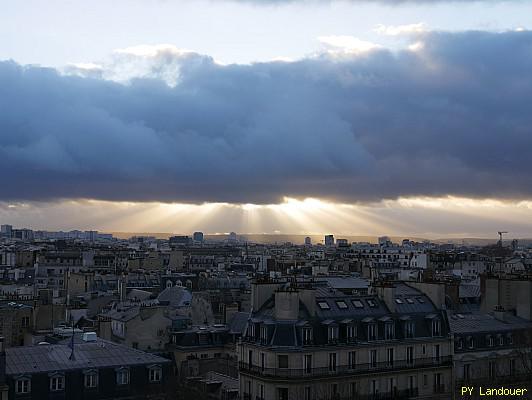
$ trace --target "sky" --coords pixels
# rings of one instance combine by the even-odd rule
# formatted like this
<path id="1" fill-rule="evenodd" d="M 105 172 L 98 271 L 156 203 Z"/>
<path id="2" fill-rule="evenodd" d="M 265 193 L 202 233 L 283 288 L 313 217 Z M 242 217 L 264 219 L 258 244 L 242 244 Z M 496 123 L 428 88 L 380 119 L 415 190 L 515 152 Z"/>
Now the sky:
<path id="1" fill-rule="evenodd" d="M 104 231 L 274 233 L 368 235 L 411 235 L 419 237 L 495 237 L 498 230 L 507 230 L 514 237 L 532 237 L 532 177 L 528 151 L 532 146 L 532 1 L 424 1 L 202 0 L 24 1 L 0 0 L 0 221 L 36 229 L 98 229 Z"/>

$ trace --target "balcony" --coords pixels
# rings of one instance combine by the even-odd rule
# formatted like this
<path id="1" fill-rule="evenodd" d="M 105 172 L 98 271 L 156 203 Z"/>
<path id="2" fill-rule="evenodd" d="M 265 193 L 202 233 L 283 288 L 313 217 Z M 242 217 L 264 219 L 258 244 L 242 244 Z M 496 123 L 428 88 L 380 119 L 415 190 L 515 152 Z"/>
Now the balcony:
<path id="1" fill-rule="evenodd" d="M 387 361 L 383 362 L 362 364 L 356 364 L 355 368 L 350 365 L 340 365 L 330 368 L 328 366 L 319 368 L 303 368 L 299 369 L 283 368 L 263 368 L 260 366 L 252 365 L 242 362 L 239 363 L 239 372 L 246 373 L 258 376 L 274 378 L 301 378 L 306 379 L 316 377 L 367 374 L 403 370 L 451 366 L 452 360 L 450 355 L 445 357 L 431 358 L 422 358 L 411 360 L 396 360 L 392 363 Z"/>

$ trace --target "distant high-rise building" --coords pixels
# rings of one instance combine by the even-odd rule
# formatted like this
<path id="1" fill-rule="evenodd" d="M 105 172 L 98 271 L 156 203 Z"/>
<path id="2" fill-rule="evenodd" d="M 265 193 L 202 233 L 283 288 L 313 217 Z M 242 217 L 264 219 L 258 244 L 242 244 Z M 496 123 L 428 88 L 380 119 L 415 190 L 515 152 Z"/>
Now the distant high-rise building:
<path id="1" fill-rule="evenodd" d="M 312 245 L 312 241 L 310 237 L 306 237 L 305 240 L 305 245 L 308 246 Z"/>
<path id="2" fill-rule="evenodd" d="M 380 246 L 389 246 L 391 243 L 391 241 L 389 237 L 387 236 L 383 236 L 378 238 L 378 242 Z"/>
<path id="3" fill-rule="evenodd" d="M 230 232 L 228 239 L 228 241 L 232 242 L 236 242 L 237 240 L 237 234 L 234 232 Z"/>
<path id="4" fill-rule="evenodd" d="M 193 241 L 195 242 L 202 243 L 204 240 L 204 236 L 203 232 L 194 232 L 193 235 Z"/>
<path id="5" fill-rule="evenodd" d="M 1 236 L 6 237 L 11 237 L 13 228 L 12 225 L 4 224 L 3 226 L 2 224 L 0 228 Z"/>
<path id="6" fill-rule="evenodd" d="M 334 237 L 334 235 L 326 235 L 325 238 L 325 246 L 334 246 L 335 242 Z"/>

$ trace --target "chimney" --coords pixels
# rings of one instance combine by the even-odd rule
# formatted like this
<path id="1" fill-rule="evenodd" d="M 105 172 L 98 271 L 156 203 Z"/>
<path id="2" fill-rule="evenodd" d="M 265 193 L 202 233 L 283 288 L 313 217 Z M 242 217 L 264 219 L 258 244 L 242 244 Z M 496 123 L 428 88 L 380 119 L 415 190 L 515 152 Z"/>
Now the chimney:
<path id="1" fill-rule="evenodd" d="M 275 318 L 278 320 L 297 320 L 299 313 L 299 291 L 296 289 L 288 288 L 286 289 L 280 289 L 275 292 Z"/>
<path id="2" fill-rule="evenodd" d="M 506 318 L 505 319 L 506 314 L 506 310 L 502 306 L 498 305 L 496 306 L 495 307 L 493 313 L 494 318 L 500 321 L 504 322 Z"/>

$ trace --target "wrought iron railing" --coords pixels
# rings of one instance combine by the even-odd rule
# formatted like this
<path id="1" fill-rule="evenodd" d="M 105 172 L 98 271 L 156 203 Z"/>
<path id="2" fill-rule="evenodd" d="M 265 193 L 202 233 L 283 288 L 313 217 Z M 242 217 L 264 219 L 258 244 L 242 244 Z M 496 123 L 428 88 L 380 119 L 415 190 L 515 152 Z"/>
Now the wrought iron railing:
<path id="1" fill-rule="evenodd" d="M 358 364 L 354 365 L 341 365 L 313 368 L 264 368 L 259 365 L 252 365 L 242 362 L 239 363 L 239 371 L 267 377 L 286 378 L 292 378 L 297 377 L 306 378 L 319 376 L 338 375 L 347 375 L 364 374 L 376 372 L 393 371 L 408 369 L 425 368 L 450 366 L 452 361 L 451 356 L 434 358 L 419 358 L 411 360 L 395 360 L 392 362 L 387 361 L 383 362 Z"/>

